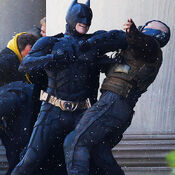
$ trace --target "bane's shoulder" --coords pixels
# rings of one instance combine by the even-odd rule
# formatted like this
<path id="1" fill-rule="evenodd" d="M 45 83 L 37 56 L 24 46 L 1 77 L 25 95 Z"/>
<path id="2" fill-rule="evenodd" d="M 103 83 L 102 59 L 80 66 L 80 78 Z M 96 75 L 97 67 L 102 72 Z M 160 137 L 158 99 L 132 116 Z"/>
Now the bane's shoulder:
<path id="1" fill-rule="evenodd" d="M 143 37 L 145 41 L 146 44 L 145 44 L 148 49 L 154 53 L 155 52 L 161 52 L 160 44 L 158 42 L 154 37 L 147 35 L 143 35 Z"/>

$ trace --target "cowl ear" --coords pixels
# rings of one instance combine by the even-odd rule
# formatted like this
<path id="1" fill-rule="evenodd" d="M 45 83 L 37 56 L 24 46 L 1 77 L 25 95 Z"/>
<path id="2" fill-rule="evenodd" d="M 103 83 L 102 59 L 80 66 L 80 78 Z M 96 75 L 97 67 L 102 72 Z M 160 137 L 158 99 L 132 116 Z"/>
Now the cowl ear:
<path id="1" fill-rule="evenodd" d="M 90 0 L 87 0 L 86 4 L 90 9 Z"/>
<path id="2" fill-rule="evenodd" d="M 76 3 L 77 5 L 77 0 L 73 0 L 72 4 L 70 6 L 71 9 Z"/>

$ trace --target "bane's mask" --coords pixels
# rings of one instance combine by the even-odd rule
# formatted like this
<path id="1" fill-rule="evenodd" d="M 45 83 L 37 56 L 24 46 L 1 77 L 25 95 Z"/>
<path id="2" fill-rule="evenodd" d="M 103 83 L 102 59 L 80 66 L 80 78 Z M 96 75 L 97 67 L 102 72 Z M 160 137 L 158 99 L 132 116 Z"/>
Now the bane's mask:
<path id="1" fill-rule="evenodd" d="M 164 23 L 158 20 L 153 20 L 148 22 L 143 26 L 139 26 L 138 29 L 146 35 L 152 36 L 153 37 L 159 42 L 160 46 L 160 47 L 164 47 L 168 42 L 170 38 L 170 28 Z M 168 32 L 166 32 L 156 29 L 148 28 L 144 28 L 150 23 L 154 21 L 159 22 L 163 24 L 167 28 Z"/>
<path id="2" fill-rule="evenodd" d="M 66 26 L 66 33 L 73 35 L 76 35 L 78 33 L 75 28 L 77 23 L 82 23 L 88 25 L 86 26 L 90 26 L 91 25 L 92 15 L 92 11 L 90 7 L 90 0 L 87 0 L 86 4 L 77 3 L 77 0 L 73 0 L 73 1 L 67 13 L 66 18 L 67 25 Z"/>

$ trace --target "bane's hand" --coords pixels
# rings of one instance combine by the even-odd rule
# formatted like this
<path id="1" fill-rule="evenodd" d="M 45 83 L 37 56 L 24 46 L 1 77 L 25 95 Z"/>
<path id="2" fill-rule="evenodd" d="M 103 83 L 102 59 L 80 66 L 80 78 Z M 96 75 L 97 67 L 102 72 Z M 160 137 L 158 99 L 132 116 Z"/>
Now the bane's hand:
<path id="1" fill-rule="evenodd" d="M 123 25 L 123 30 L 127 32 L 130 32 L 130 29 L 133 23 L 132 19 L 130 17 L 127 22 Z"/>

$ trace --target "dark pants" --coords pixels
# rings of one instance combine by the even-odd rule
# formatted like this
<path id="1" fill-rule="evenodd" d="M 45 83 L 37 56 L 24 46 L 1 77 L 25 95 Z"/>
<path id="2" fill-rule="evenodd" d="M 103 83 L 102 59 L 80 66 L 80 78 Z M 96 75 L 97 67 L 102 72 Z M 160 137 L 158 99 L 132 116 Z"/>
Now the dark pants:
<path id="1" fill-rule="evenodd" d="M 124 132 L 129 126 L 131 122 L 133 114 L 133 109 L 126 103 L 126 99 L 111 92 L 105 92 L 98 102 L 85 112 L 79 123 L 77 125 L 74 131 L 71 132 L 66 138 L 64 144 L 64 148 L 68 175 L 89 175 L 89 162 L 90 154 L 95 148 L 96 152 L 93 158 L 95 158 L 99 163 L 100 168 L 106 170 L 106 174 L 117 175 L 124 175 L 124 173 L 113 157 L 111 151 L 111 147 L 116 143 L 120 141 L 121 137 Z"/>
<path id="2" fill-rule="evenodd" d="M 7 159 L 8 161 L 8 172 L 7 170 L 6 175 L 10 175 L 11 173 L 11 172 L 16 165 L 18 161 L 19 163 L 20 158 L 19 160 L 19 156 L 21 149 L 19 149 L 19 145 L 12 141 L 7 137 L 8 138 L 3 139 L 3 141 L 5 140 L 5 142 L 2 143 L 5 144 L 3 143 L 7 144 L 3 146 L 5 146 Z"/>
<path id="3" fill-rule="evenodd" d="M 32 174 L 32 173 L 43 161 L 51 150 L 54 145 L 57 146 L 57 144 L 62 144 L 66 135 L 71 131 L 73 130 L 75 126 L 77 121 L 79 121 L 82 111 L 68 112 L 60 110 L 60 109 L 49 104 L 44 103 L 41 108 L 41 110 L 37 120 L 34 127 L 26 152 L 23 158 L 15 168 L 12 173 L 12 175 L 26 175 Z M 58 148 L 59 150 L 59 145 Z"/>

